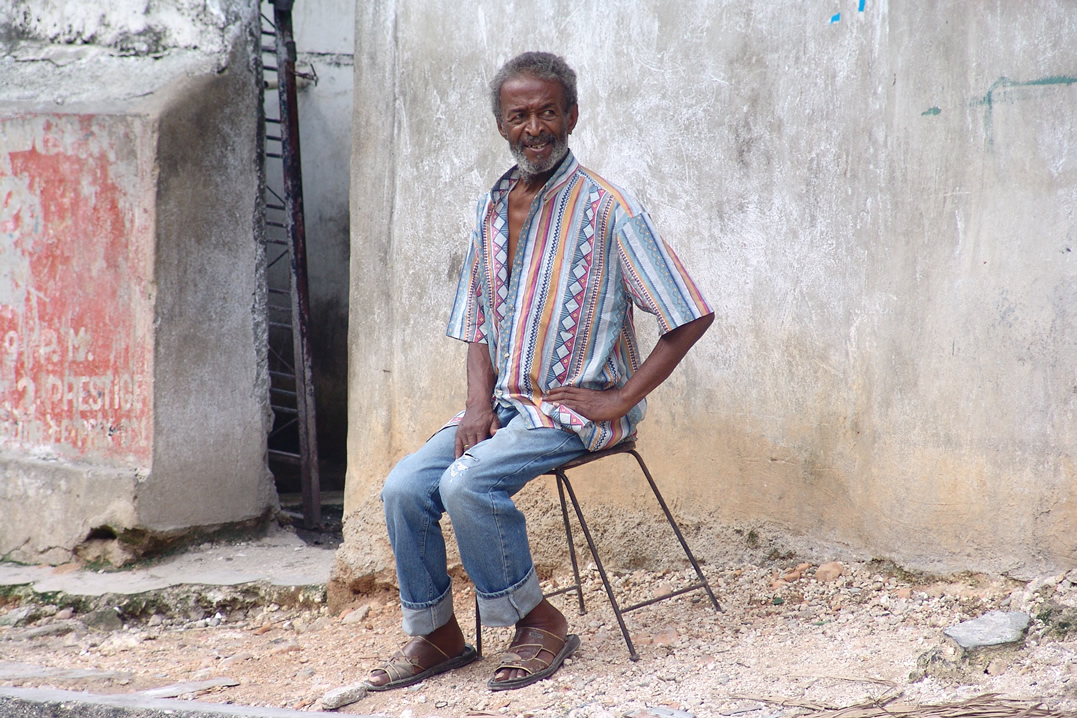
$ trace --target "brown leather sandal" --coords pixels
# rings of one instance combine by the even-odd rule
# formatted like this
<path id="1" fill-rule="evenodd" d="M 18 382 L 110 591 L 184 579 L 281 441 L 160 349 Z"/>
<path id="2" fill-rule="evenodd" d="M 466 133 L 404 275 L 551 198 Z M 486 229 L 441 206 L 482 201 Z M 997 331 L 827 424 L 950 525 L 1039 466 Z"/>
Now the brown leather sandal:
<path id="1" fill-rule="evenodd" d="M 542 680 L 554 674 L 562 664 L 580 646 L 580 640 L 576 634 L 569 634 L 563 639 L 552 633 L 538 628 L 528 627 L 520 627 L 517 631 L 495 672 L 507 669 L 517 669 L 525 671 L 528 675 L 518 678 L 497 681 L 496 676 L 488 681 L 488 687 L 494 691 L 518 689 Z"/>
<path id="2" fill-rule="evenodd" d="M 367 689 L 371 691 L 385 691 L 412 685 L 432 676 L 466 665 L 477 659 L 478 655 L 472 646 L 466 644 L 463 652 L 457 656 L 451 657 L 424 637 L 418 635 L 415 640 L 421 640 L 440 654 L 444 659 L 432 665 L 424 665 L 413 658 L 404 654 L 403 650 L 397 651 L 381 668 L 375 669 L 385 672 L 391 680 L 383 685 L 375 685 L 366 681 Z"/>

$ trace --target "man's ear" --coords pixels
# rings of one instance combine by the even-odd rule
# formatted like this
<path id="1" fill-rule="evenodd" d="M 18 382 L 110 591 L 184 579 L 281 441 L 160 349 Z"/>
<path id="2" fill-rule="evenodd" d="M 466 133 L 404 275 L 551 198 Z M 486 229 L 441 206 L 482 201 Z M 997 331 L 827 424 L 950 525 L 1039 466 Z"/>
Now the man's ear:
<path id="1" fill-rule="evenodd" d="M 507 140 L 509 139 L 504 129 L 502 121 L 500 117 L 497 117 L 495 121 L 496 121 L 497 128 L 502 137 Z"/>
<path id="2" fill-rule="evenodd" d="M 578 103 L 573 105 L 569 112 L 568 117 L 568 134 L 571 134 L 577 122 L 579 113 L 578 107 Z"/>

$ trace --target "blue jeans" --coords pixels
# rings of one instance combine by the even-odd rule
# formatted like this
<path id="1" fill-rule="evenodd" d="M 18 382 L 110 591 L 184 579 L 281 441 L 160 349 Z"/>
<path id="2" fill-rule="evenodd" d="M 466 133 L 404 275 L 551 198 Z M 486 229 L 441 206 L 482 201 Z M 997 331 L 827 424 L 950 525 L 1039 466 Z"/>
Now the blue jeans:
<path id="1" fill-rule="evenodd" d="M 446 569 L 445 543 L 440 524 L 442 513 L 449 513 L 463 564 L 477 591 L 481 621 L 490 626 L 512 626 L 543 600 L 528 544 L 525 518 L 510 498 L 531 480 L 587 451 L 576 433 L 550 428 L 529 429 L 513 409 L 497 408 L 502 429 L 455 460 L 455 426 L 446 427 L 430 438 L 421 449 L 401 460 L 390 473 L 381 492 L 390 540 L 394 551 L 403 612 L 403 630 L 410 635 L 425 635 L 448 622 L 453 614 L 451 580 Z"/>

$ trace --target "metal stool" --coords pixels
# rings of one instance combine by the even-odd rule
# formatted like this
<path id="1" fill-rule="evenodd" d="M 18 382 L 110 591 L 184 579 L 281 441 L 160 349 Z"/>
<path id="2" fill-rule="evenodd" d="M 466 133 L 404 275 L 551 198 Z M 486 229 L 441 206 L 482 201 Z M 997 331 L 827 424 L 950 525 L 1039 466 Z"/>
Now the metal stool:
<path id="1" fill-rule="evenodd" d="M 575 583 L 544 595 L 548 598 L 573 591 L 577 594 L 580 615 L 586 614 L 582 591 L 582 587 L 565 496 L 567 492 L 616 617 L 631 659 L 636 662 L 639 658 L 624 621 L 622 614 L 700 589 L 705 591 L 717 613 L 722 610 L 698 563 L 690 549 L 641 456 L 636 450 L 634 441 L 625 441 L 611 448 L 592 453 L 587 453 L 560 466 L 545 474 L 556 478 L 561 507 Z M 624 453 L 631 454 L 636 460 L 698 578 L 698 582 L 669 594 L 620 608 L 572 487 L 566 475 L 567 471 L 607 457 Z M 476 594 L 476 651 L 482 656 L 481 622 Z"/>

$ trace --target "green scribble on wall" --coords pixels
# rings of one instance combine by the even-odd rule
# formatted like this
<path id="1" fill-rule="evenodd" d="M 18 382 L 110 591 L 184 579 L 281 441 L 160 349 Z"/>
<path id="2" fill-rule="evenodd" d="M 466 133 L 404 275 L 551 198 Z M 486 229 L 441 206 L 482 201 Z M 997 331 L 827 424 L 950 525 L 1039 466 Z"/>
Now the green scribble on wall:
<path id="1" fill-rule="evenodd" d="M 995 99 L 994 95 L 996 91 L 1014 88 L 1031 87 L 1039 87 L 1059 85 L 1067 85 L 1077 84 L 1077 76 L 1059 75 L 1053 75 L 1029 81 L 1015 81 L 1005 77 L 1001 77 L 993 83 L 983 97 L 973 102 L 973 106 L 983 106 L 985 110 L 984 126 L 989 147 L 993 147 L 993 107 Z"/>
<path id="2" fill-rule="evenodd" d="M 935 116 L 941 114 L 941 108 L 937 107 L 932 107 L 928 109 L 921 113 L 922 116 Z"/>

